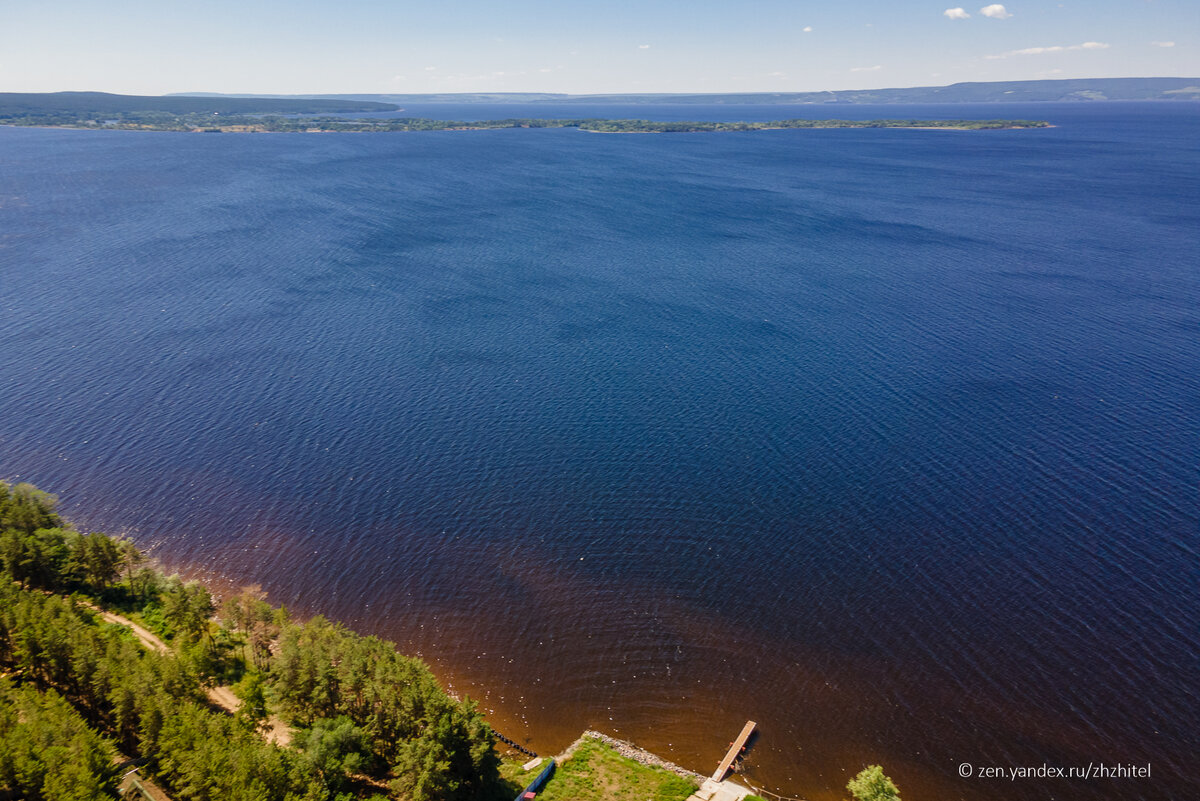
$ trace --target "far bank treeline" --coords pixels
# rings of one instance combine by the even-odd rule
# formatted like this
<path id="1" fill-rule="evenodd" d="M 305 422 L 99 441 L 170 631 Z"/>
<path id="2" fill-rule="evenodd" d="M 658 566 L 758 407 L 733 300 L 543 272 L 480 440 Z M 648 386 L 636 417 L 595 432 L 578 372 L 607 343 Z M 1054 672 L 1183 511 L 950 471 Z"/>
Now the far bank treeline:
<path id="1" fill-rule="evenodd" d="M 572 119 L 513 118 L 475 121 L 436 120 L 421 118 L 377 118 L 181 115 L 158 112 L 122 114 L 110 117 L 80 119 L 68 114 L 8 116 L 0 108 L 0 124 L 6 125 L 190 132 L 252 132 L 275 133 L 455 131 L 476 130 L 568 128 L 605 133 L 671 133 L 734 132 L 790 129 L 911 128 L 962 130 L 987 130 L 1041 128 L 1050 127 L 1047 121 L 1013 120 L 922 120 L 912 119 L 838 120 L 793 119 L 763 122 L 669 121 L 588 118 Z"/>
<path id="2" fill-rule="evenodd" d="M 437 120 L 412 117 L 350 117 L 351 113 L 394 111 L 397 107 L 379 103 L 297 99 L 169 97 L 143 97 L 85 93 L 28 94 L 0 93 L 0 125 L 193 132 L 384 132 L 553 128 L 568 128 L 607 133 L 677 133 L 795 129 L 866 128 L 925 128 L 971 130 L 1049 127 L 1046 121 L 1012 120 L 960 120 L 879 119 L 870 121 L 793 119 L 764 122 L 669 121 L 587 118 L 554 119 L 516 118 L 476 121 Z"/>
<path id="3" fill-rule="evenodd" d="M 55 499 L 29 485 L 0 484 L 0 799 L 79 801 L 116 798 L 119 778 L 133 766 L 175 798 L 199 801 L 341 801 L 394 798 L 416 801 L 485 801 L 511 798 L 515 790 L 500 780 L 493 734 L 473 702 L 450 698 L 421 661 L 400 655 L 390 643 L 358 635 L 320 617 L 301 624 L 248 590 L 218 606 L 204 586 L 162 575 L 130 541 L 75 530 L 54 513 Z M 125 625 L 103 622 L 101 607 L 120 613 L 156 633 L 169 645 L 162 651 L 144 646 Z M 210 703 L 207 689 L 230 684 L 241 702 L 235 715 Z M 292 728 L 291 747 L 279 747 L 266 735 L 279 718 Z"/>

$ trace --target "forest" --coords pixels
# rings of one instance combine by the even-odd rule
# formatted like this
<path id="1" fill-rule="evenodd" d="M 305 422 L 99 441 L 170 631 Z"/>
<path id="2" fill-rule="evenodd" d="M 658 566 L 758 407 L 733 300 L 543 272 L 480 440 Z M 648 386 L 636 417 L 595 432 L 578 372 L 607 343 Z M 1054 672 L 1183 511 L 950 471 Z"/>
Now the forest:
<path id="1" fill-rule="evenodd" d="M 0 483 L 0 801 L 101 801 L 120 798 L 185 799 L 192 801 L 507 801 L 539 771 L 501 762 L 495 747 L 497 739 L 473 701 L 448 696 L 422 661 L 399 654 L 391 643 L 357 634 L 320 616 L 300 623 L 251 586 L 219 603 L 204 585 L 165 575 L 128 539 L 78 531 L 55 512 L 56 498 L 28 484 Z M 650 792 L 657 801 L 682 801 L 697 784 L 656 767 L 638 764 L 585 737 L 552 781 L 546 799 L 607 800 L 615 788 Z M 846 786 L 856 801 L 899 801 L 899 792 L 878 766 L 869 766 Z"/>
<path id="2" fill-rule="evenodd" d="M 155 96 L 125 95 L 100 92 L 74 92 L 30 93 L 0 92 L 0 116 L 15 118 L 21 117 L 70 116 L 74 117 L 135 115 L 153 113 L 177 115 L 290 114 L 320 114 L 395 111 L 398 107 L 394 104 L 365 100 L 306 98 L 276 98 L 221 96 L 181 96 L 177 95 Z"/>
<path id="3" fill-rule="evenodd" d="M 55 512 L 55 498 L 27 484 L 0 486 L 0 799 L 86 801 L 117 798 L 120 779 L 130 773 L 176 798 L 200 801 L 306 801 L 401 798 L 416 801 L 484 801 L 512 796 L 513 788 L 500 779 L 494 735 L 473 702 L 449 697 L 423 662 L 399 654 L 390 643 L 357 634 L 320 617 L 298 623 L 251 588 L 218 604 L 205 586 L 162 574 L 130 540 L 76 530 Z M 165 644 L 161 650 L 146 645 L 129 626 L 109 621 L 116 615 L 145 627 Z M 228 686 L 237 697 L 234 713 L 212 701 L 215 690 Z"/>
<path id="4" fill-rule="evenodd" d="M 930 120 L 908 119 L 845 120 L 839 119 L 790 119 L 762 122 L 730 121 L 657 121 L 641 119 L 570 118 L 559 119 L 525 118 L 461 121 L 406 117 L 360 117 L 356 113 L 398 111 L 397 105 L 352 100 L 215 97 L 140 97 L 87 92 L 47 94 L 0 93 L 0 125 L 188 132 L 382 132 L 557 128 L 568 128 L 605 133 L 681 133 L 826 128 L 928 128 L 968 130 L 1047 127 L 1049 122 L 1025 120 Z"/>

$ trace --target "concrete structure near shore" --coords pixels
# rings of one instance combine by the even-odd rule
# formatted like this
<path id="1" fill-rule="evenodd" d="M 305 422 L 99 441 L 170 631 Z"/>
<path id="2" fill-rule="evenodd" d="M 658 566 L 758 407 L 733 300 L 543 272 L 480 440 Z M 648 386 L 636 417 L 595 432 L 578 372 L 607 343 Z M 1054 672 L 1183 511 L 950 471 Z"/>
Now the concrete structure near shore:
<path id="1" fill-rule="evenodd" d="M 686 801 L 741 801 L 747 796 L 752 794 L 752 790 L 730 781 L 716 781 L 710 778 L 704 780 L 699 789 L 689 797 Z"/>
<path id="2" fill-rule="evenodd" d="M 588 730 L 561 754 L 556 758 L 560 764 L 569 759 L 579 745 L 587 739 L 593 739 L 601 742 L 613 749 L 620 755 L 644 765 L 662 768 L 685 778 L 691 779 L 699 784 L 699 788 L 686 801 L 741 801 L 754 791 L 731 781 L 722 781 L 704 777 L 697 773 L 683 768 L 643 749 L 629 742 L 617 739 L 599 732 Z M 739 753 L 749 733 L 744 730 L 745 737 L 741 736 L 735 742 Z"/>

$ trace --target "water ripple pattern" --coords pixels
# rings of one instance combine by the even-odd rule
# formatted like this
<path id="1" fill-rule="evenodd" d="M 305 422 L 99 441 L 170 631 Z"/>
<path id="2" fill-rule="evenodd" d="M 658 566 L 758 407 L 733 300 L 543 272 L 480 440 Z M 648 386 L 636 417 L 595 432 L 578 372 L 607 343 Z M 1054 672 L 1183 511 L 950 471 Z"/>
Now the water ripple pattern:
<path id="1" fill-rule="evenodd" d="M 1200 726 L 1200 563 L 1197 455 L 1200 451 L 1200 116 L 1194 103 L 1004 107 L 1003 114 L 1053 119 L 1052 130 L 982 132 L 847 130 L 609 136 L 569 130 L 248 136 L 0 129 L 0 475 L 53 488 L 85 527 L 134 534 L 168 565 L 229 587 L 255 582 L 300 614 L 324 613 L 423 655 L 454 688 L 480 699 L 500 730 L 547 754 L 588 728 L 605 730 L 707 774 L 747 717 L 762 726 L 749 778 L 774 790 L 833 800 L 861 765 L 880 761 L 913 798 L 1197 798 L 1195 733 Z M 1154 778 L 1114 784 L 964 781 L 956 765 L 1152 763 Z M 640 109 L 637 115 L 778 115 L 778 109 Z M 947 106 L 904 114 L 963 115 Z"/>

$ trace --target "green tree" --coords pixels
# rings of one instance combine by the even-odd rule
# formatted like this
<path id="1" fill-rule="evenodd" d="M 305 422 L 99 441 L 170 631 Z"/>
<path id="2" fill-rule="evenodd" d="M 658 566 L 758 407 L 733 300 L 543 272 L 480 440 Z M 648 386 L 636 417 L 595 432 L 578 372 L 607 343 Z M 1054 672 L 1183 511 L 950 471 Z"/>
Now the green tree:
<path id="1" fill-rule="evenodd" d="M 257 584 L 243 588 L 240 594 L 227 599 L 222 603 L 220 613 L 222 622 L 230 629 L 244 633 L 250 649 L 251 658 L 255 667 L 259 670 L 265 669 L 270 659 L 271 645 L 281 631 L 281 614 L 263 599 L 263 592 Z"/>
<path id="2" fill-rule="evenodd" d="M 134 544 L 131 540 L 122 537 L 115 540 L 120 554 L 120 568 L 125 571 L 126 582 L 131 593 L 133 589 L 133 580 L 134 570 L 139 567 L 146 561 L 146 557 Z"/>
<path id="3" fill-rule="evenodd" d="M 29 533 L 41 528 L 57 528 L 63 524 L 56 512 L 57 498 L 49 493 L 42 492 L 29 483 L 20 483 L 14 486 L 0 481 L 0 529 L 15 529 Z"/>
<path id="4" fill-rule="evenodd" d="M 122 560 L 122 551 L 117 541 L 103 534 L 85 534 L 73 537 L 68 541 L 71 552 L 69 563 L 72 574 L 94 588 L 102 590 L 110 584 L 118 573 Z"/>
<path id="5" fill-rule="evenodd" d="M 152 567 L 142 565 L 132 569 L 129 577 L 130 593 L 135 601 L 144 604 L 153 603 L 163 590 L 164 582 L 163 575 Z"/>
<path id="6" fill-rule="evenodd" d="M 163 616 L 176 632 L 187 640 L 196 641 L 207 631 L 209 621 L 216 609 L 211 595 L 205 587 L 196 581 L 182 583 L 175 581 L 162 595 Z"/>
<path id="7" fill-rule="evenodd" d="M 898 789 L 891 779 L 886 776 L 880 765 L 871 765 L 864 769 L 853 779 L 848 783 L 847 788 L 856 801 L 899 801 L 900 797 Z"/>
<path id="8" fill-rule="evenodd" d="M 398 777 L 392 784 L 393 789 L 410 796 L 416 801 L 470 801 L 486 797 L 499 766 L 491 745 L 492 734 L 473 703 L 460 704 L 447 699 L 434 710 L 419 736 L 399 745 L 393 771 Z"/>
<path id="9" fill-rule="evenodd" d="M 30 688 L 14 688 L 7 679 L 0 679 L 0 795 L 38 801 L 97 801 L 115 798 L 117 770 L 114 764 L 115 750 L 109 742 L 88 727 L 82 717 L 52 689 L 43 695 Z"/>
<path id="10" fill-rule="evenodd" d="M 258 730 L 262 730 L 268 717 L 267 700 L 265 692 L 265 684 L 263 675 L 258 672 L 247 672 L 237 684 L 232 689 L 237 698 L 242 701 L 238 714 L 254 728 Z"/>
<path id="11" fill-rule="evenodd" d="M 70 571 L 68 565 L 71 553 L 68 543 L 68 532 L 58 528 L 42 528 L 29 532 L 14 527 L 0 531 L 0 566 L 15 580 L 23 585 L 44 589 L 59 589 L 70 583 Z"/>
<path id="12" fill-rule="evenodd" d="M 302 746 L 313 768 L 331 791 L 337 792 L 345 787 L 348 774 L 360 772 L 371 762 L 371 755 L 367 735 L 347 717 L 342 716 L 334 720 L 322 719 L 317 721 L 302 742 Z"/>

